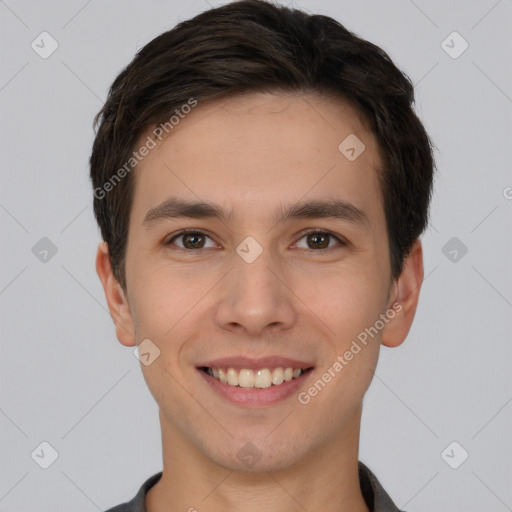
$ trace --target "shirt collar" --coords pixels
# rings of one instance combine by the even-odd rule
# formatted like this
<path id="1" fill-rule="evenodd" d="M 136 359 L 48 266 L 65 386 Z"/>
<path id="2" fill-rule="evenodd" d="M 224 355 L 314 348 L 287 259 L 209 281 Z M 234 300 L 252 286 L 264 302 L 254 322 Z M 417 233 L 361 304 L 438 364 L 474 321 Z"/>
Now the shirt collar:
<path id="1" fill-rule="evenodd" d="M 401 512 L 384 489 L 376 477 L 367 466 L 360 462 L 358 464 L 359 479 L 362 493 L 367 505 L 371 512 Z M 153 475 L 143 483 L 135 497 L 130 501 L 110 509 L 105 512 L 146 512 L 145 503 L 145 497 L 150 488 L 154 486 L 161 478 L 162 471 Z"/>

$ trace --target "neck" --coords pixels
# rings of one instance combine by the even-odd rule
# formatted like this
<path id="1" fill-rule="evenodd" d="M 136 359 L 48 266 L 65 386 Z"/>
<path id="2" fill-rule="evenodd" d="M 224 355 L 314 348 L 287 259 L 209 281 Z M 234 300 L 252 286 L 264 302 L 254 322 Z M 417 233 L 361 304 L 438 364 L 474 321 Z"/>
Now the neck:
<path id="1" fill-rule="evenodd" d="M 292 510 L 321 510 L 325 512 L 369 512 L 361 492 L 358 473 L 359 431 L 361 408 L 358 414 L 345 427 L 337 439 L 331 440 L 328 445 L 318 446 L 306 457 L 284 469 L 257 472 L 231 470 L 216 463 L 208 458 L 170 425 L 161 413 L 160 418 L 162 430 L 163 464 L 162 478 L 146 495 L 146 512 L 164 512 L 204 510 L 211 512 L 223 512 L 235 510 L 250 512 L 265 510 L 271 512 L 288 512 Z"/>

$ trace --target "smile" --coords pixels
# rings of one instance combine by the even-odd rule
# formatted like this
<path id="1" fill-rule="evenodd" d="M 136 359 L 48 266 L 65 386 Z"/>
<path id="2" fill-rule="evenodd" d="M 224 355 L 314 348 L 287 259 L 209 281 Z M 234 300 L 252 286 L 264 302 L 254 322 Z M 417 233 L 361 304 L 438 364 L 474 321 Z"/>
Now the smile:
<path id="1" fill-rule="evenodd" d="M 239 370 L 231 367 L 227 368 L 203 367 L 202 370 L 212 377 L 224 383 L 234 387 L 251 388 L 268 388 L 272 386 L 279 386 L 284 383 L 298 378 L 304 373 L 310 370 L 311 368 L 306 369 L 289 367 L 263 368 L 256 370 L 243 368 Z"/>

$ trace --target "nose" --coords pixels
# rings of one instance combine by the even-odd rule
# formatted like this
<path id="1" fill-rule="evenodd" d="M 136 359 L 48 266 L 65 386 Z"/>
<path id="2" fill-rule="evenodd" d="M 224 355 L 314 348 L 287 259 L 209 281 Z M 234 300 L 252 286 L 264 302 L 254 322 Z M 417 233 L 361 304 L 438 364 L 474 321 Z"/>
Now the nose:
<path id="1" fill-rule="evenodd" d="M 297 317 L 297 312 L 293 302 L 294 295 L 289 285 L 286 281 L 286 273 L 282 271 L 285 267 L 277 264 L 272 258 L 270 251 L 264 250 L 255 261 L 249 263 L 235 253 L 233 260 L 234 267 L 221 282 L 222 286 L 219 300 L 215 313 L 216 324 L 223 329 L 256 337 L 263 335 L 268 330 L 276 331 L 280 329 L 290 329 L 294 324 Z"/>

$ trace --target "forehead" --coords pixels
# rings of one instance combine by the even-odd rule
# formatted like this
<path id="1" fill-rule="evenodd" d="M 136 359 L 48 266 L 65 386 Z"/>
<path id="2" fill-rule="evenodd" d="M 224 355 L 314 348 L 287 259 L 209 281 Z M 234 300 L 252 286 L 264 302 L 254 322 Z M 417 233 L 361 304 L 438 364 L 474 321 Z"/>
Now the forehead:
<path id="1" fill-rule="evenodd" d="M 134 172 L 135 190 L 132 211 L 142 214 L 148 209 L 167 199 L 169 195 L 198 199 L 207 199 L 235 210 L 240 209 L 239 215 L 263 215 L 266 207 L 274 203 L 292 202 L 308 197 L 334 198 L 340 196 L 361 208 L 374 209 L 380 202 L 377 174 L 380 162 L 376 140 L 366 127 L 360 113 L 346 101 L 308 94 L 258 93 L 244 95 L 197 105 L 190 113 L 181 116 L 170 132 L 138 165 Z M 153 131 L 152 127 L 140 140 L 144 139 Z M 250 211 L 250 204 L 259 211 Z"/>

